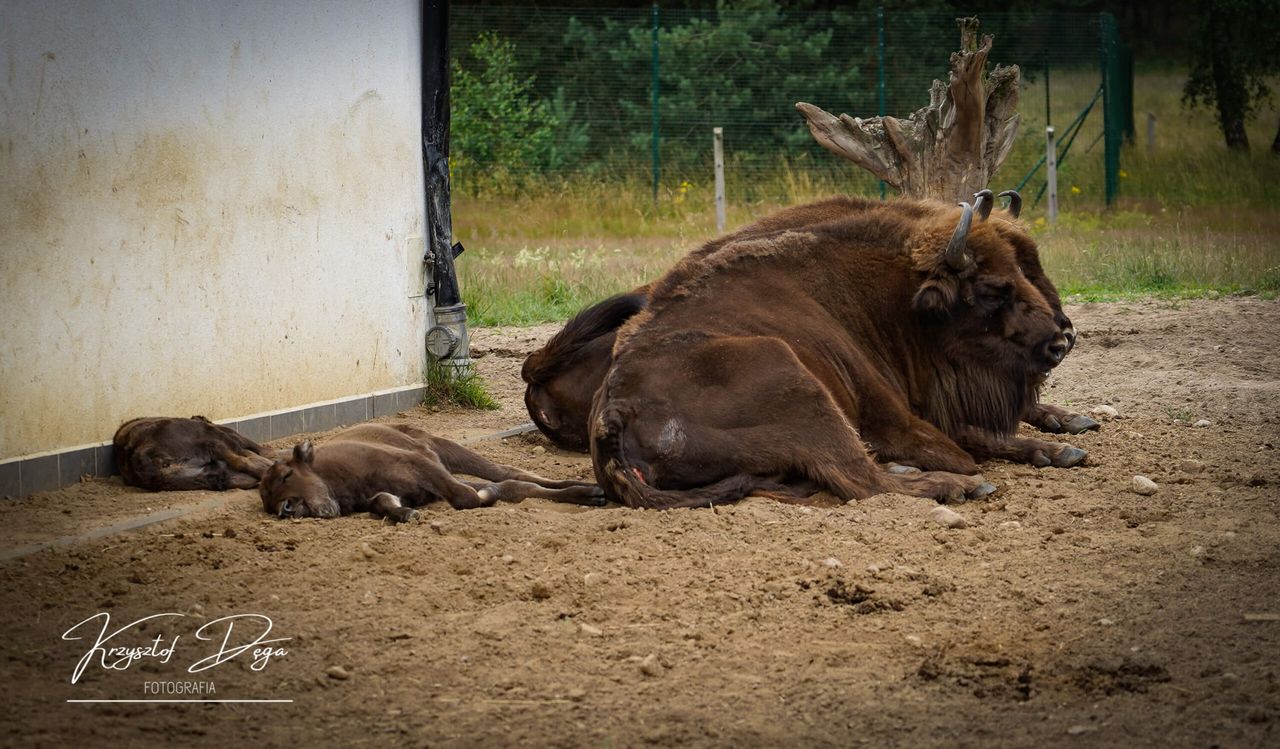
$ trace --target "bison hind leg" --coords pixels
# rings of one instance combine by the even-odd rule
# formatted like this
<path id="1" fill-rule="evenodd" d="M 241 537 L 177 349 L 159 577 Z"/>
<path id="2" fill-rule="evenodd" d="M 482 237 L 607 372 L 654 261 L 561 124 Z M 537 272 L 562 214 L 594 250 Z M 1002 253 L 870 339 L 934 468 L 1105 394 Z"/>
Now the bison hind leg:
<path id="1" fill-rule="evenodd" d="M 886 484 L 890 490 L 912 495 L 934 499 L 940 502 L 959 505 L 969 499 L 976 499 L 987 496 L 996 491 L 996 487 L 985 480 L 981 474 L 969 475 L 937 471 L 925 471 L 912 473 L 887 473 Z"/>
<path id="2" fill-rule="evenodd" d="M 370 513 L 386 518 L 394 523 L 403 523 L 412 521 L 418 518 L 419 514 L 415 509 L 403 506 L 399 497 L 388 492 L 379 492 L 370 499 Z"/>
<path id="3" fill-rule="evenodd" d="M 550 488 L 532 482 L 509 479 L 492 483 L 478 482 L 464 482 L 477 489 L 478 496 L 487 501 L 518 501 L 528 498 L 545 498 L 556 502 L 596 507 L 603 506 L 608 503 L 600 486 L 583 482 L 570 482 L 574 485 L 563 488 Z"/>

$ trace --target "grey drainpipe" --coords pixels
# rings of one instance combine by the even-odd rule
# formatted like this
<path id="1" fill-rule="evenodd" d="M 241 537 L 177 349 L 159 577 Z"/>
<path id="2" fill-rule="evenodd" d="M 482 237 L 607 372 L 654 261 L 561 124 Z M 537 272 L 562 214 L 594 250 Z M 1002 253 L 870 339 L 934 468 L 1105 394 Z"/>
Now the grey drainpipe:
<path id="1" fill-rule="evenodd" d="M 462 301 L 453 260 L 464 251 L 462 245 L 452 243 L 449 172 L 448 164 L 450 115 L 449 94 L 450 86 L 448 32 L 449 0 L 422 0 L 421 5 L 422 134 L 426 197 L 427 240 L 424 261 L 432 272 L 427 291 L 434 299 L 434 325 L 426 334 L 426 351 L 436 361 L 459 368 L 470 366 L 466 306 Z"/>

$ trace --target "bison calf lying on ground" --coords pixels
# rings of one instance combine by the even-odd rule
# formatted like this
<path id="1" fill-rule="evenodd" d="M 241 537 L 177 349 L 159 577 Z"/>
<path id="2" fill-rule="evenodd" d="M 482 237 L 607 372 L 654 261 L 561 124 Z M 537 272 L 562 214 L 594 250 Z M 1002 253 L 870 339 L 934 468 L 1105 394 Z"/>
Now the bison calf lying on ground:
<path id="1" fill-rule="evenodd" d="M 588 451 L 587 421 L 592 399 L 612 361 L 612 352 L 618 328 L 647 306 L 651 285 L 645 285 L 625 294 L 612 297 L 582 310 L 542 347 L 525 358 L 521 374 L 526 383 L 525 402 L 532 421 L 548 438 L 565 449 Z M 706 255 L 730 243 L 781 229 L 796 229 L 879 205 L 873 202 L 834 199 L 785 210 L 700 247 L 693 255 Z M 1098 428 L 1098 423 L 1087 416 L 1032 399 L 1022 419 L 1042 431 L 1053 433 L 1077 433 Z M 1026 279 L 1042 291 L 1068 341 L 1068 350 L 1074 345 L 1077 335 L 1069 318 L 1063 313 L 1060 298 L 1041 267 L 1034 245 L 1021 247 L 1017 260 Z"/>
<path id="2" fill-rule="evenodd" d="M 126 484 L 154 491 L 169 490 L 223 490 L 231 488 L 251 488 L 257 485 L 262 475 L 273 463 L 273 452 L 229 428 L 212 423 L 202 415 L 189 418 L 139 418 L 125 422 L 114 435 L 113 446 L 116 463 Z"/>
<path id="3" fill-rule="evenodd" d="M 1030 261 L 1039 269 L 1037 248 L 1023 229 L 1003 215 L 990 219 L 991 193 L 982 191 L 973 206 L 902 200 L 885 203 L 850 199 L 826 202 L 825 219 L 733 238 L 684 259 L 651 289 L 648 305 L 619 328 L 611 367 L 595 396 L 589 424 L 593 467 L 608 497 L 632 506 L 675 507 L 734 501 L 754 491 L 795 498 L 823 489 L 847 500 L 894 490 L 951 501 L 992 491 L 977 473 L 976 461 L 997 457 L 1040 465 L 1075 466 L 1086 454 L 1070 445 L 1013 437 L 1018 421 L 1034 404 L 1037 387 L 1066 354 L 1071 344 L 1052 286 L 1043 274 L 1027 273 Z M 876 465 L 868 446 L 879 459 L 921 467 L 924 473 L 897 476 Z"/>
<path id="4" fill-rule="evenodd" d="M 513 467 L 496 464 L 458 444 L 409 425 L 364 424 L 349 428 L 317 447 L 306 441 L 295 447 L 288 459 L 271 465 L 259 487 L 265 511 L 279 517 L 311 517 L 330 518 L 363 510 L 403 523 L 417 515 L 413 508 L 442 498 L 458 510 L 490 506 L 498 501 L 540 497 L 568 503 L 596 506 L 604 505 L 603 493 L 596 485 L 584 482 L 550 480 Z M 453 472 L 484 478 L 483 482 L 458 480 Z"/>

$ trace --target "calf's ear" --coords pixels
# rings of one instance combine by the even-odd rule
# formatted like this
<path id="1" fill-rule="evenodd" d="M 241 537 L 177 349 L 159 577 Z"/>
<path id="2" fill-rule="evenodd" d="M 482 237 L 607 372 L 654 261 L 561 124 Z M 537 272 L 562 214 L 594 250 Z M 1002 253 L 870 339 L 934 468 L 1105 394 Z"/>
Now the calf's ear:
<path id="1" fill-rule="evenodd" d="M 311 464 L 314 459 L 314 448 L 311 441 L 307 440 L 295 446 L 293 450 L 293 458 L 297 461 L 307 464 Z"/>

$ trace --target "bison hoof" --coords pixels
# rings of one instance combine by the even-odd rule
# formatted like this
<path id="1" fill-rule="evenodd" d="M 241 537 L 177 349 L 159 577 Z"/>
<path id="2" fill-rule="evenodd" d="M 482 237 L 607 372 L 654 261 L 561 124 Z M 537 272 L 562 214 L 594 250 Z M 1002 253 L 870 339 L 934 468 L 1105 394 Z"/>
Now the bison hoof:
<path id="1" fill-rule="evenodd" d="M 1047 415 L 1042 420 L 1038 426 L 1041 431 L 1052 433 L 1059 433 L 1063 431 L 1063 427 L 1057 418 L 1051 415 Z"/>
<path id="2" fill-rule="evenodd" d="M 922 473 L 921 469 L 913 466 L 897 464 L 890 464 L 889 468 L 887 469 L 890 474 L 913 474 Z"/>
<path id="3" fill-rule="evenodd" d="M 1090 417 L 1081 414 L 1077 414 L 1070 419 L 1063 425 L 1066 431 L 1072 434 L 1079 434 L 1086 431 L 1100 429 L 1099 423 Z"/>
<path id="4" fill-rule="evenodd" d="M 988 496 L 996 491 L 997 487 L 992 483 L 984 481 L 977 487 L 968 493 L 968 497 L 971 499 L 977 499 Z"/>
<path id="5" fill-rule="evenodd" d="M 1066 448 L 1058 452 L 1051 464 L 1057 467 L 1073 467 L 1080 464 L 1087 456 L 1087 452 L 1085 450 L 1071 446 L 1067 446 Z"/>
<path id="6" fill-rule="evenodd" d="M 1031 457 L 1031 464 L 1037 467 L 1046 467 L 1052 465 L 1053 461 L 1041 450 L 1036 450 Z"/>

